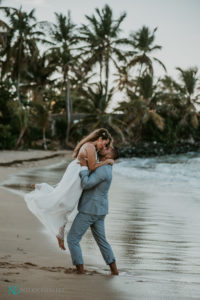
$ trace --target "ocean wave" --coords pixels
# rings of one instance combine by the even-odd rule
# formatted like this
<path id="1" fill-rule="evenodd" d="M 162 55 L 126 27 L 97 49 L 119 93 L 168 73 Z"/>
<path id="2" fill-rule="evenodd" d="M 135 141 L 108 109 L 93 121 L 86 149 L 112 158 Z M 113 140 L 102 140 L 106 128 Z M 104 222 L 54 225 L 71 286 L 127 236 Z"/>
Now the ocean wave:
<path id="1" fill-rule="evenodd" d="M 120 159 L 119 162 L 114 165 L 114 172 L 121 175 L 137 179 L 153 179 L 158 181 L 162 181 L 164 180 L 169 183 L 176 181 L 183 182 L 187 182 L 194 185 L 199 184 L 200 176 L 200 153 L 187 153 L 189 154 L 173 155 L 168 155 L 160 157 L 146 158 L 135 158 Z"/>

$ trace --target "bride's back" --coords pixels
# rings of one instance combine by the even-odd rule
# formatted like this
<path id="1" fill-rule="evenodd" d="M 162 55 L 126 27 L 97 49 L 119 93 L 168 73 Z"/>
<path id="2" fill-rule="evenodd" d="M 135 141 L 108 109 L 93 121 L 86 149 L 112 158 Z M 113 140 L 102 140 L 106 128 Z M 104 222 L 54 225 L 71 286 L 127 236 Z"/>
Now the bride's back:
<path id="1" fill-rule="evenodd" d="M 88 155 L 92 154 L 93 156 L 94 152 L 96 156 L 96 149 L 94 145 L 90 142 L 86 142 L 86 143 L 82 145 L 77 156 L 77 158 L 78 160 L 83 159 L 87 160 L 88 162 Z"/>

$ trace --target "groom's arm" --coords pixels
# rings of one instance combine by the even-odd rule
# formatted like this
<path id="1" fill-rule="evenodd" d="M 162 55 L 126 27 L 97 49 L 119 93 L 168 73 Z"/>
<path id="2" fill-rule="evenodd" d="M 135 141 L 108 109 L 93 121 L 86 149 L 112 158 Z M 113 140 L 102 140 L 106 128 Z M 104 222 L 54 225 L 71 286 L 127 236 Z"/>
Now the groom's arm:
<path id="1" fill-rule="evenodd" d="M 79 174 L 81 178 L 81 185 L 84 191 L 85 190 L 90 189 L 94 187 L 104 180 L 105 180 L 105 173 L 100 170 L 100 167 L 93 172 L 89 175 L 89 171 L 87 167 L 82 167 L 80 172 Z"/>

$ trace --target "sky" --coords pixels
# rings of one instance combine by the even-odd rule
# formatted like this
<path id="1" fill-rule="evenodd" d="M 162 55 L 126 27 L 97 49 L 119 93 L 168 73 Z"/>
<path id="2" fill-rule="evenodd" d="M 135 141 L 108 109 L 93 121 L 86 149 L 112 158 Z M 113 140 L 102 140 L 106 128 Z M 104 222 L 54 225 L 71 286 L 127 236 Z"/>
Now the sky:
<path id="1" fill-rule="evenodd" d="M 155 27 L 159 27 L 156 33 L 156 44 L 161 45 L 162 49 L 153 54 L 162 61 L 166 65 L 169 75 L 176 77 L 178 73 L 175 69 L 177 66 L 184 69 L 195 65 L 200 67 L 200 19 L 199 15 L 200 9 L 200 0 L 109 0 L 105 1 L 99 0 L 27 0 L 2 0 L 2 6 L 20 7 L 20 4 L 27 11 L 33 8 L 36 8 L 36 16 L 41 20 L 55 21 L 54 12 L 60 12 L 64 14 L 70 9 L 73 21 L 78 24 L 86 23 L 85 15 L 89 15 L 93 14 L 96 7 L 101 9 L 106 3 L 112 7 L 116 19 L 122 12 L 127 11 L 127 16 L 122 25 L 123 32 L 128 36 L 130 32 L 134 32 L 146 24 L 152 31 Z M 159 75 L 163 74 L 161 67 L 157 67 L 155 72 Z"/>
<path id="2" fill-rule="evenodd" d="M 53 22 L 55 21 L 54 12 L 66 14 L 70 9 L 73 22 L 79 25 L 87 22 L 85 15 L 90 15 L 94 13 L 94 9 L 98 7 L 100 10 L 107 3 L 113 10 L 115 19 L 123 12 L 127 12 L 127 16 L 123 22 L 121 27 L 125 36 L 128 36 L 131 32 L 135 32 L 144 25 L 148 26 L 152 30 L 157 27 L 155 43 L 162 46 L 162 51 L 158 50 L 154 52 L 154 56 L 161 60 L 167 68 L 168 75 L 178 79 L 179 72 L 174 68 L 179 67 L 183 69 L 195 66 L 199 67 L 199 74 L 200 72 L 200 13 L 200 0 L 109 0 L 105 1 L 99 0 L 25 0 L 2 0 L 2 6 L 9 6 L 19 8 L 21 4 L 23 9 L 27 11 L 36 8 L 36 15 L 39 21 L 46 20 Z M 155 66 L 155 72 L 157 76 L 161 76 L 165 73 L 159 65 Z"/>

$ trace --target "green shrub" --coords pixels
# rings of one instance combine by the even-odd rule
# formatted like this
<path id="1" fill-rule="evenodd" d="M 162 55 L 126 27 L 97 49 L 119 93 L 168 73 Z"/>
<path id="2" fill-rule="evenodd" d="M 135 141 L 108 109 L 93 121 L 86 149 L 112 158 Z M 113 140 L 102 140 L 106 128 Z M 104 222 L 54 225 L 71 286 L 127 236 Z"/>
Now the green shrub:
<path id="1" fill-rule="evenodd" d="M 55 138 L 60 140 L 63 141 L 65 139 L 66 135 L 67 126 L 67 122 L 66 118 L 62 117 L 58 118 L 57 117 L 55 124 Z"/>
<path id="2" fill-rule="evenodd" d="M 12 129 L 10 125 L 6 125 L 0 124 L 0 149 L 13 149 L 15 146 L 16 141 L 16 137 L 13 136 L 11 131 Z"/>

